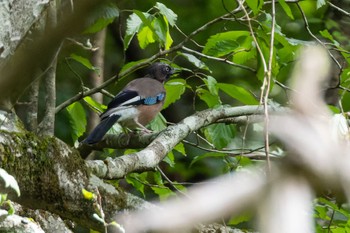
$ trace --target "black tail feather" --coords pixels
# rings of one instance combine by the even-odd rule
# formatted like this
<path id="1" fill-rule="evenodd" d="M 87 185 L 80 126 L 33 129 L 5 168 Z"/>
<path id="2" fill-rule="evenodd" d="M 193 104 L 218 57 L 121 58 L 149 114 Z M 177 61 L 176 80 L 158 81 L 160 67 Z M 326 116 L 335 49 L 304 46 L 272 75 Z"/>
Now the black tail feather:
<path id="1" fill-rule="evenodd" d="M 104 136 L 108 131 L 117 121 L 120 117 L 120 115 L 111 115 L 101 120 L 101 121 L 88 136 L 84 141 L 84 143 L 89 144 L 93 144 L 98 142 L 101 141 Z"/>

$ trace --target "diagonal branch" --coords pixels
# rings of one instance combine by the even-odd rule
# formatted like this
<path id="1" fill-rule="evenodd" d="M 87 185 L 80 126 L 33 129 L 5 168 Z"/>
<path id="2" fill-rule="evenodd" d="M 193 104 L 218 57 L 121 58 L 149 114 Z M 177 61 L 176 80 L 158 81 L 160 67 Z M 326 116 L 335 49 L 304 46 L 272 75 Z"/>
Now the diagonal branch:
<path id="1" fill-rule="evenodd" d="M 160 57 L 174 52 L 183 48 L 185 43 L 187 43 L 193 37 L 199 33 L 205 30 L 210 26 L 225 19 L 225 18 L 242 10 L 239 6 L 231 12 L 226 14 L 225 14 L 210 21 L 195 30 L 186 37 L 178 44 L 174 46 L 168 50 L 162 50 L 155 54 L 149 58 L 143 60 L 137 64 L 121 72 L 117 75 L 115 75 L 110 78 L 99 86 L 89 90 L 89 91 L 79 93 L 57 106 L 55 112 L 57 113 L 66 107 L 75 102 L 85 97 L 93 94 L 100 91 L 104 88 L 121 79 L 140 68 L 141 68 L 149 64 L 156 59 Z"/>
<path id="2" fill-rule="evenodd" d="M 240 107 L 221 107 L 213 109 L 208 109 L 197 113 L 184 119 L 178 124 L 170 126 L 159 134 L 146 148 L 139 152 L 119 157 L 113 159 L 109 158 L 103 161 L 99 160 L 95 161 L 87 161 L 86 163 L 98 177 L 109 179 L 121 178 L 130 172 L 143 171 L 154 169 L 175 146 L 192 132 L 214 123 L 220 119 L 231 117 L 242 116 L 247 115 L 262 114 L 263 110 L 262 106 L 242 106 Z M 271 112 L 274 109 L 268 108 Z M 277 111 L 283 111 L 282 108 Z"/>

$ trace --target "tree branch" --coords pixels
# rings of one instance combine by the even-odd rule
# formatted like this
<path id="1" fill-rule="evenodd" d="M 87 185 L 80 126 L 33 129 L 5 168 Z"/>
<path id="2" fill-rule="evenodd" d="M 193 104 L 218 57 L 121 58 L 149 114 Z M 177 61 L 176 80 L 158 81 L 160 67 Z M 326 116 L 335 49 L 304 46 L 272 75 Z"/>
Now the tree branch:
<path id="1" fill-rule="evenodd" d="M 44 116 L 41 122 L 38 127 L 38 133 L 42 135 L 54 136 L 55 118 L 55 114 L 54 110 L 56 106 L 56 78 L 57 58 L 60 51 L 61 44 L 55 54 L 51 63 L 45 73 L 44 81 L 45 91 L 45 111 Z M 57 27 L 57 10 L 56 1 L 53 1 L 49 4 L 47 16 L 46 31 L 50 31 Z"/>
<path id="2" fill-rule="evenodd" d="M 139 152 L 119 157 L 113 159 L 109 158 L 104 161 L 86 161 L 88 167 L 90 167 L 97 176 L 101 178 L 112 179 L 122 178 L 123 177 L 130 172 L 150 170 L 155 168 L 159 162 L 163 160 L 167 153 L 173 149 L 176 144 L 177 144 L 192 132 L 214 123 L 220 119 L 231 117 L 242 116 L 247 115 L 262 114 L 263 110 L 262 106 L 244 106 L 240 107 L 221 107 L 214 109 L 210 109 L 195 113 L 194 115 L 187 117 L 177 124 L 170 126 L 159 134 L 146 148 Z M 271 111 L 274 109 L 268 109 Z"/>
<path id="3" fill-rule="evenodd" d="M 114 82 L 121 79 L 131 73 L 138 69 L 143 67 L 158 58 L 176 51 L 182 49 L 185 43 L 186 43 L 193 37 L 199 33 L 203 31 L 208 27 L 214 24 L 223 20 L 232 14 L 239 12 L 242 8 L 238 7 L 231 12 L 223 15 L 212 20 L 195 30 L 191 33 L 182 41 L 168 50 L 161 50 L 156 54 L 147 59 L 145 59 L 134 66 L 127 69 L 117 75 L 113 76 L 99 86 L 90 90 L 85 92 L 81 92 L 57 106 L 55 112 L 57 113 L 66 107 L 75 102 L 85 97 L 93 94 L 99 91 L 108 86 Z"/>

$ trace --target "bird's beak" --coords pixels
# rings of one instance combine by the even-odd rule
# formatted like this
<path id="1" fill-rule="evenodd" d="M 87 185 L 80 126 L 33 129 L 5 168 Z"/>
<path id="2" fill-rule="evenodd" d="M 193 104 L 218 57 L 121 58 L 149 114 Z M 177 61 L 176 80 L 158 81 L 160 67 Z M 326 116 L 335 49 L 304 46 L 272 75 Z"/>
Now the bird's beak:
<path id="1" fill-rule="evenodd" d="M 180 73 L 182 70 L 183 69 L 177 68 L 172 68 L 171 73 L 171 75 L 176 73 Z"/>

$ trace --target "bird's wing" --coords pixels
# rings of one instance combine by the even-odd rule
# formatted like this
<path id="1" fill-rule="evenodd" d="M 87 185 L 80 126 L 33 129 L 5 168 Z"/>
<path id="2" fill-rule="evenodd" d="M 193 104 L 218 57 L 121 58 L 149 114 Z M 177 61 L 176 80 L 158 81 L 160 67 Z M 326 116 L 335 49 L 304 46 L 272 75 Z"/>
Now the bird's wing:
<path id="1" fill-rule="evenodd" d="M 117 108 L 115 107 L 122 106 L 133 105 L 133 102 L 136 102 L 140 100 L 141 98 L 136 90 L 122 90 L 108 105 L 108 106 L 107 110 L 113 108 Z"/>

